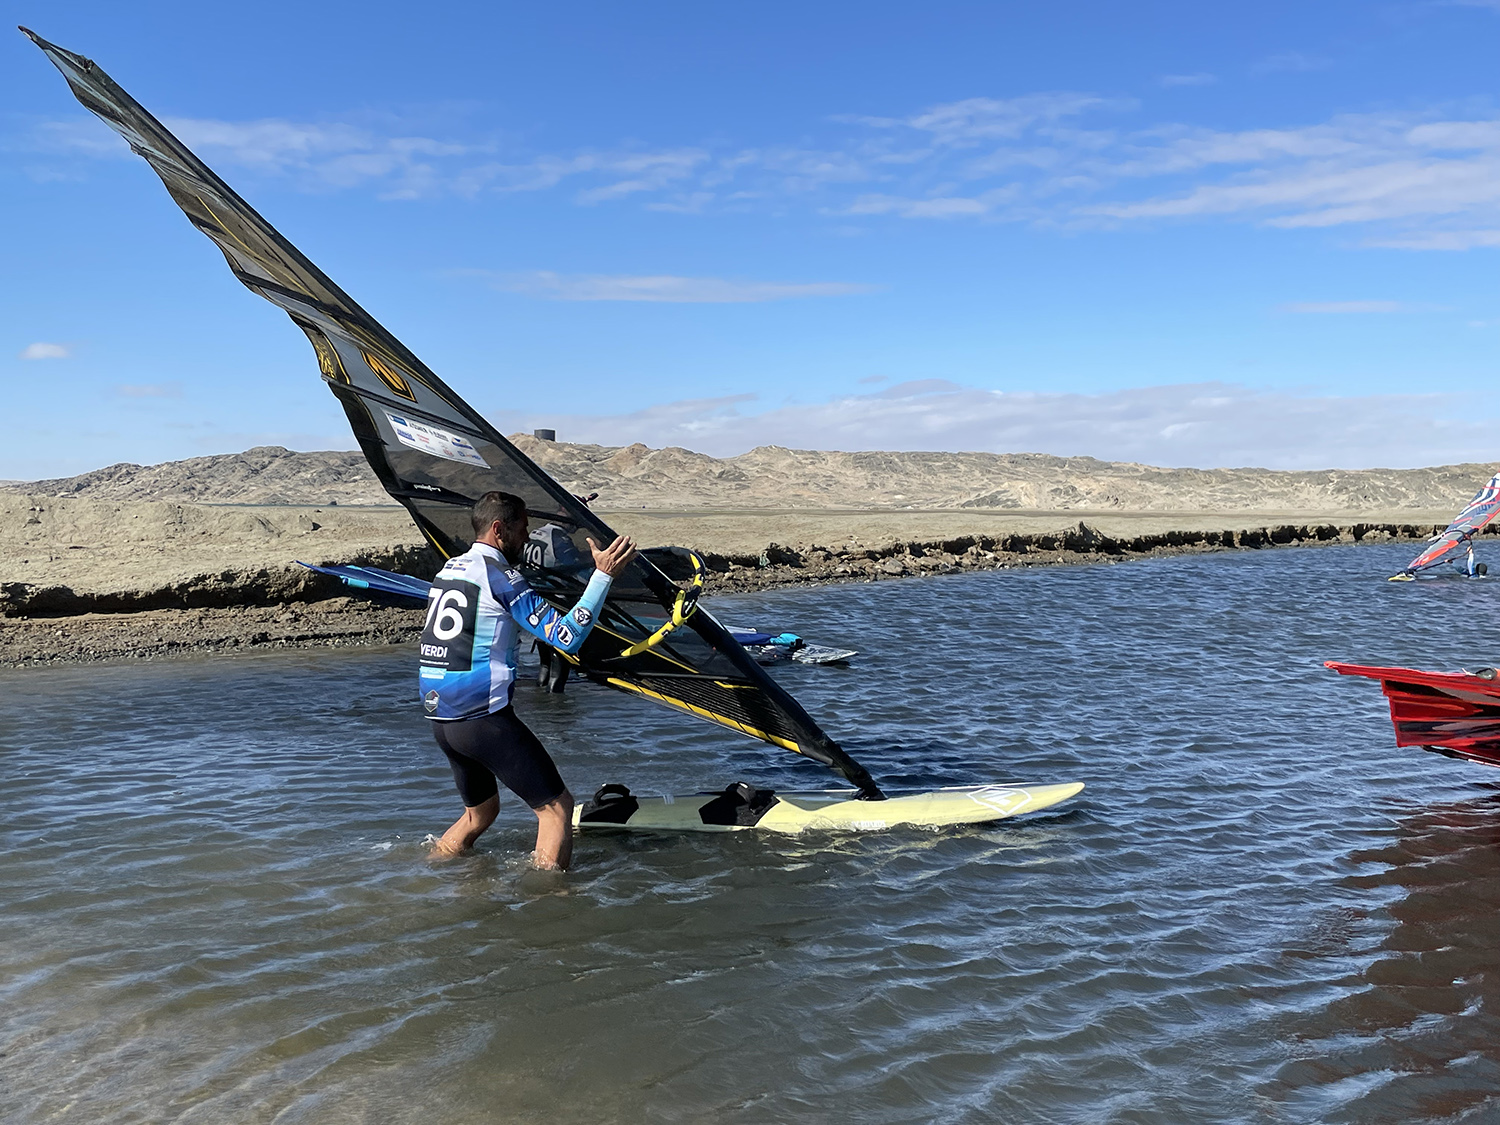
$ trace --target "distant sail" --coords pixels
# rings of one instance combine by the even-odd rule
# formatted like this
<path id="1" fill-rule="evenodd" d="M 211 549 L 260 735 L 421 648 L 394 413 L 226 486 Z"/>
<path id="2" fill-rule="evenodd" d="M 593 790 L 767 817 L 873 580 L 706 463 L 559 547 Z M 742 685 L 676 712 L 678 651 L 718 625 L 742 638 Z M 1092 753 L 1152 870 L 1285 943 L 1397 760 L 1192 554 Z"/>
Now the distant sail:
<path id="1" fill-rule="evenodd" d="M 326 566 L 306 563 L 298 560 L 298 565 L 317 572 L 338 578 L 348 586 L 407 597 L 424 603 L 430 595 L 432 584 L 427 580 L 378 568 L 353 565 L 338 565 Z"/>
<path id="2" fill-rule="evenodd" d="M 62 49 L 21 28 L 63 74 L 80 102 L 114 128 L 153 169 L 192 223 L 219 247 L 236 277 L 247 287 L 283 309 L 310 339 L 326 384 L 343 406 L 364 454 L 387 492 L 404 505 L 430 544 L 448 558 L 467 549 L 472 536 L 468 510 L 479 495 L 496 488 L 522 496 L 532 517 L 561 549 L 539 566 L 534 558 L 524 568 L 535 589 L 564 606 L 576 599 L 593 567 L 585 536 L 608 543 L 616 534 L 596 515 L 508 441 L 280 234 L 92 61 Z M 680 590 L 654 562 L 643 558 L 615 581 L 604 610 L 576 660 L 584 674 L 596 682 L 669 706 L 816 760 L 840 774 L 873 799 L 882 795 L 867 771 L 847 755 L 705 610 L 699 608 L 674 628 L 663 630 L 683 613 Z"/>
<path id="3" fill-rule="evenodd" d="M 1397 577 L 1409 577 L 1451 561 L 1454 553 L 1471 545 L 1473 539 L 1500 511 L 1500 472 L 1483 486 L 1469 503 L 1440 535 L 1436 536 L 1429 544 Z"/>
<path id="4" fill-rule="evenodd" d="M 1387 698 L 1398 747 L 1418 746 L 1438 753 L 1500 767 L 1500 685 L 1494 668 L 1482 668 L 1472 672 L 1435 672 L 1397 667 L 1368 666 L 1325 660 L 1325 666 L 1341 674 L 1379 680 Z"/>

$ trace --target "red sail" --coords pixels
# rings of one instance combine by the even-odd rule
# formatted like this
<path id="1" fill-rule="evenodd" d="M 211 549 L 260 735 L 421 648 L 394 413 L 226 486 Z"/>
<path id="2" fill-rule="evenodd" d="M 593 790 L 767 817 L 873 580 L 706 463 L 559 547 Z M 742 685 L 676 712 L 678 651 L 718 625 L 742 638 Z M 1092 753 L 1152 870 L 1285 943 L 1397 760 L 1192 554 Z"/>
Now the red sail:
<path id="1" fill-rule="evenodd" d="M 1492 669 L 1482 669 L 1477 673 L 1424 671 L 1395 667 L 1369 666 L 1328 661 L 1325 666 L 1342 674 L 1378 680 L 1388 701 L 1398 746 L 1419 746 L 1450 756 L 1500 767 L 1500 676 Z"/>
<path id="2" fill-rule="evenodd" d="M 1474 497 L 1445 530 L 1430 543 L 1404 570 L 1403 574 L 1410 575 L 1439 565 L 1460 547 L 1467 548 L 1474 536 L 1500 512 L 1500 473 L 1497 473 Z"/>

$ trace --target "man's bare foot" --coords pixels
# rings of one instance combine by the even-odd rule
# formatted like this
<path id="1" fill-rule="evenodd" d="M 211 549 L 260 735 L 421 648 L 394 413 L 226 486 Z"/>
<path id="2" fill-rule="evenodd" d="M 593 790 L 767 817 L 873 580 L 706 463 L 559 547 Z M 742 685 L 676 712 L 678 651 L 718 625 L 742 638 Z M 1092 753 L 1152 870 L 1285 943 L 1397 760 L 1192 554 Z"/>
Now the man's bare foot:
<path id="1" fill-rule="evenodd" d="M 433 858 L 452 858 L 467 852 L 479 837 L 495 820 L 499 807 L 498 796 L 490 798 L 480 806 L 466 807 L 463 815 L 437 840 L 429 856 Z"/>
<path id="2" fill-rule="evenodd" d="M 431 859 L 446 858 L 455 858 L 461 856 L 471 849 L 463 846 L 454 844 L 443 838 L 428 838 L 433 841 L 427 857 Z"/>

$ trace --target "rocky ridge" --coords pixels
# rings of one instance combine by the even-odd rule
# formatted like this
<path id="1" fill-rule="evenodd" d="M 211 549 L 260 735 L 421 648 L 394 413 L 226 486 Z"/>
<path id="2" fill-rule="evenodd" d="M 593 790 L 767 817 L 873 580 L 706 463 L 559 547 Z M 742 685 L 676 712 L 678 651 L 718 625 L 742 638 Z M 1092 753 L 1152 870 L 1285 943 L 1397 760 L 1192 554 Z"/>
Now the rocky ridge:
<path id="1" fill-rule="evenodd" d="M 1039 454 L 832 452 L 761 447 L 736 457 L 716 458 L 679 448 L 652 449 L 641 444 L 619 447 L 541 441 L 526 434 L 510 439 L 565 486 L 577 492 L 599 492 L 602 509 L 678 510 L 703 508 L 880 509 L 1190 512 L 1382 512 L 1457 508 L 1500 466 L 1467 464 L 1415 469 L 1284 471 L 1257 469 L 1178 469 Z M 358 451 L 292 452 L 280 447 L 257 447 L 238 454 L 208 456 L 150 466 L 119 464 L 65 479 L 0 483 L 0 487 L 35 496 L 66 496 L 98 500 L 257 505 L 383 505 L 391 502 Z"/>
<path id="2" fill-rule="evenodd" d="M 575 492 L 598 491 L 609 523 L 644 544 L 672 542 L 697 549 L 709 565 L 709 592 L 739 592 L 827 582 L 880 581 L 1001 568 L 1113 562 L 1134 557 L 1252 548 L 1425 538 L 1451 515 L 1493 471 L 1492 466 L 1292 473 L 1250 469 L 1184 470 L 1037 455 L 828 453 L 765 448 L 722 460 L 679 449 L 570 445 L 517 436 L 516 444 Z M 299 647 L 381 644 L 409 639 L 421 611 L 388 599 L 345 596 L 346 588 L 295 563 L 357 563 L 431 575 L 439 564 L 401 508 L 391 503 L 358 452 L 297 453 L 261 446 L 243 453 L 149 466 L 117 465 L 63 480 L 0 484 L 0 666 Z"/>

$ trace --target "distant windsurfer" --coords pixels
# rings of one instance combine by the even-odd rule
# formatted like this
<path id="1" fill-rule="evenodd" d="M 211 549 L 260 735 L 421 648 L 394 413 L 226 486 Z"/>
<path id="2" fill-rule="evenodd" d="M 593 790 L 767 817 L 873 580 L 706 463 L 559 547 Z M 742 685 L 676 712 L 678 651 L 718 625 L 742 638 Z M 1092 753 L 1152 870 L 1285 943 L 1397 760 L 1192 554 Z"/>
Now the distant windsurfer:
<path id="1" fill-rule="evenodd" d="M 533 591 L 517 568 L 528 541 L 528 516 L 522 498 L 496 490 L 482 495 L 471 513 L 476 540 L 468 551 L 449 560 L 434 580 L 421 642 L 420 691 L 438 743 L 448 760 L 466 811 L 437 841 L 434 854 L 455 855 L 470 847 L 495 820 L 499 803 L 497 779 L 531 807 L 539 822 L 533 862 L 540 868 L 566 869 L 571 857 L 573 800 L 546 749 L 511 709 L 520 629 L 563 653 L 576 654 L 594 624 L 613 580 L 637 555 L 634 542 L 621 536 L 605 549 L 589 539 L 595 570 L 577 604 L 565 615 Z"/>
<path id="2" fill-rule="evenodd" d="M 1399 574 L 1392 576 L 1391 581 L 1412 581 L 1420 574 L 1433 571 L 1442 566 L 1452 566 L 1471 578 L 1486 576 L 1488 564 L 1476 561 L 1474 554 L 1474 540 L 1500 513 L 1500 473 L 1496 473 L 1476 494 L 1444 530 L 1432 536 L 1427 545 Z"/>

